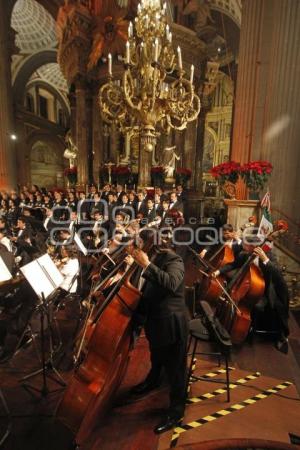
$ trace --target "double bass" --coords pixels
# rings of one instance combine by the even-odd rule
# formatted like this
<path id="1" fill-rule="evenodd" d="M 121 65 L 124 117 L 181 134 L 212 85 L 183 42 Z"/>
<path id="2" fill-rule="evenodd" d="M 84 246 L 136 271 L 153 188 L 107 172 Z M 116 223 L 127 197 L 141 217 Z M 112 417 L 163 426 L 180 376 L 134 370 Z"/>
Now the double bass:
<path id="1" fill-rule="evenodd" d="M 118 282 L 111 293 L 104 301 L 94 320 L 93 332 L 89 339 L 88 346 L 84 360 L 75 372 L 65 392 L 56 414 L 57 418 L 63 423 L 74 433 L 76 443 L 80 445 L 85 442 L 95 425 L 109 406 L 113 395 L 119 386 L 126 370 L 132 339 L 132 331 L 131 318 L 139 302 L 141 295 L 140 291 L 130 283 L 130 279 L 137 267 L 137 263 L 133 263 Z M 153 243 L 149 243 L 144 250 L 149 251 Z"/>

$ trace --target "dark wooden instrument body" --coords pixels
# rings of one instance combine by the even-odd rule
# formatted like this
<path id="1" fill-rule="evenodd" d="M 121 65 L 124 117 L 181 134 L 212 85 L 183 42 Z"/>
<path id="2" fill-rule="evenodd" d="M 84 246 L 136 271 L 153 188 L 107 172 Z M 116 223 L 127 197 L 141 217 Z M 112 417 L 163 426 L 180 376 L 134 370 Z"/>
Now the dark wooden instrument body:
<path id="1" fill-rule="evenodd" d="M 126 370 L 131 344 L 131 321 L 132 315 L 138 304 L 141 295 L 139 291 L 126 279 L 103 312 L 95 325 L 91 325 L 93 329 L 88 342 L 88 346 L 84 360 L 75 373 L 67 387 L 57 411 L 57 418 L 73 431 L 77 443 L 81 444 L 85 441 L 95 425 L 109 406 L 113 395 L 119 386 Z"/>
<path id="2" fill-rule="evenodd" d="M 233 285 L 230 291 L 230 294 L 237 308 L 233 306 L 229 299 L 223 297 L 220 299 L 216 309 L 216 314 L 222 324 L 230 334 L 233 344 L 241 344 L 247 338 L 251 324 L 251 311 L 259 299 L 263 296 L 265 288 L 265 282 L 261 270 L 255 264 L 251 263 L 247 269 L 246 273 L 239 278 Z"/>
<path id="3" fill-rule="evenodd" d="M 222 295 L 222 290 L 219 284 L 214 278 L 210 277 L 202 277 L 200 288 L 202 297 L 208 302 L 212 305 L 217 305 L 219 297 Z M 228 245 L 223 245 L 209 260 L 209 265 L 213 266 L 215 270 L 216 270 L 225 265 L 234 261 L 234 255 L 232 250 Z M 225 283 L 225 277 L 219 275 L 218 280 L 224 287 Z"/>

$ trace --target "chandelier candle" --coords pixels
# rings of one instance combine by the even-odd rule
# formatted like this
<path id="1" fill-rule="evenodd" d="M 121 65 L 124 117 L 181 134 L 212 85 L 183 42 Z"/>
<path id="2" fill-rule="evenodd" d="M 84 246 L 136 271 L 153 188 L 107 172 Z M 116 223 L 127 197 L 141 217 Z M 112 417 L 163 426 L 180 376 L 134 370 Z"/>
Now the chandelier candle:
<path id="1" fill-rule="evenodd" d="M 108 55 L 108 72 L 109 76 L 112 76 L 112 56 L 110 52 Z"/>
<path id="2" fill-rule="evenodd" d="M 191 67 L 190 78 L 190 83 L 192 84 L 193 83 L 194 73 L 194 66 L 192 63 Z"/>
<path id="3" fill-rule="evenodd" d="M 140 137 L 141 149 L 150 152 L 154 150 L 157 138 L 161 133 L 168 134 L 172 128 L 179 130 L 185 129 L 188 123 L 196 119 L 200 111 L 200 99 L 195 93 L 193 84 L 195 67 L 191 67 L 190 77 L 186 78 L 183 68 L 181 48 L 177 47 L 177 65 L 176 61 L 176 54 L 172 45 L 172 35 L 167 19 L 167 8 L 165 4 L 162 8 L 159 0 L 142 0 L 137 9 L 137 16 L 134 21 L 129 23 L 128 30 L 128 40 L 125 47 L 124 68 L 123 74 L 116 80 L 112 78 L 112 55 L 108 59 L 108 69 L 109 77 L 107 82 L 101 86 L 99 93 L 99 101 L 101 114 L 104 122 L 111 124 L 115 122 L 123 134 L 129 133 Z"/>

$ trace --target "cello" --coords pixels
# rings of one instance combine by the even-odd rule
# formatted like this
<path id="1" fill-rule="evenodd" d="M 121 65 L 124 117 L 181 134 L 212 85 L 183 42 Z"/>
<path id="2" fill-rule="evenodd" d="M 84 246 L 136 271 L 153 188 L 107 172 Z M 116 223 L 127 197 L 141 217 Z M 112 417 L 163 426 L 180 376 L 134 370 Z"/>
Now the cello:
<path id="1" fill-rule="evenodd" d="M 223 244 L 219 250 L 207 261 L 204 259 L 200 259 L 205 268 L 211 270 L 215 270 L 221 267 L 234 261 L 234 254 L 232 248 L 227 245 L 228 244 Z M 200 287 L 203 296 L 210 304 L 215 304 L 217 300 L 222 293 L 222 290 L 219 283 L 218 284 L 214 278 L 204 276 L 201 282 Z M 223 285 L 225 284 L 225 277 L 220 276 L 218 281 Z"/>
<path id="2" fill-rule="evenodd" d="M 75 372 L 58 407 L 56 417 L 74 433 L 76 443 L 80 445 L 85 442 L 98 420 L 106 411 L 113 395 L 119 386 L 126 371 L 132 338 L 131 318 L 139 302 L 141 295 L 140 291 L 130 283 L 130 278 L 138 266 L 135 262 L 127 270 L 122 279 L 118 281 L 111 293 L 105 300 L 94 319 L 93 333 L 90 337 L 85 357 L 83 361 Z M 143 249 L 148 252 L 152 246 L 152 241 Z"/>
<path id="3" fill-rule="evenodd" d="M 254 306 L 263 295 L 265 290 L 265 281 L 260 268 L 253 263 L 257 255 L 253 253 L 249 255 L 244 263 L 229 282 L 226 288 L 227 295 L 220 297 L 216 310 L 216 315 L 222 324 L 230 334 L 233 344 L 240 344 L 247 338 L 251 324 L 251 312 Z M 258 247 L 262 248 L 268 240 L 274 239 L 279 235 L 287 231 L 287 227 L 282 227 L 266 236 L 263 241 Z"/>

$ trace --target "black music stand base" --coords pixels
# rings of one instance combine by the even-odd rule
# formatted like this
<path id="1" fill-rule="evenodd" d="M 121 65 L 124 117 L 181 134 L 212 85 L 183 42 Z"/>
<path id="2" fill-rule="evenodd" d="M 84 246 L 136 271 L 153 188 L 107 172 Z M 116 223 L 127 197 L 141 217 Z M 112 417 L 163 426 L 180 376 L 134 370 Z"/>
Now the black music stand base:
<path id="1" fill-rule="evenodd" d="M 0 400 L 2 404 L 6 414 L 7 419 L 8 417 L 8 422 L 6 430 L 3 435 L 4 436 L 0 437 L 0 448 L 2 448 L 2 446 L 11 433 L 12 429 L 12 423 L 10 411 L 9 412 L 8 406 L 2 391 L 0 387 Z"/>
<path id="2" fill-rule="evenodd" d="M 36 397 L 35 392 L 40 394 L 44 398 L 51 394 L 61 391 L 66 385 L 66 384 L 56 368 L 54 366 L 52 359 L 53 352 L 51 330 L 50 331 L 50 360 L 46 362 L 45 353 L 45 336 L 44 323 L 45 315 L 46 301 L 44 296 L 42 293 L 42 303 L 40 307 L 40 316 L 41 338 L 41 349 L 42 365 L 41 369 L 39 369 L 27 375 L 21 379 L 22 382 L 40 374 L 42 374 L 43 380 L 43 384 L 40 389 L 25 383 L 22 383 L 22 386 L 27 392 Z M 50 390 L 47 383 L 47 377 L 54 381 L 61 386 L 61 388 Z M 48 326 L 51 327 L 49 316 L 46 312 L 46 314 L 48 321 Z M 49 370 L 53 371 L 57 378 L 48 373 Z"/>

